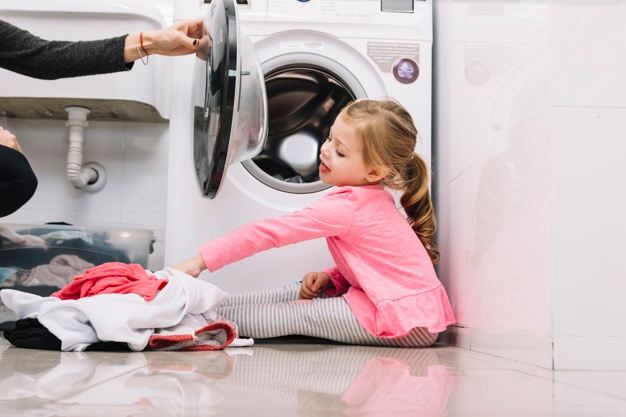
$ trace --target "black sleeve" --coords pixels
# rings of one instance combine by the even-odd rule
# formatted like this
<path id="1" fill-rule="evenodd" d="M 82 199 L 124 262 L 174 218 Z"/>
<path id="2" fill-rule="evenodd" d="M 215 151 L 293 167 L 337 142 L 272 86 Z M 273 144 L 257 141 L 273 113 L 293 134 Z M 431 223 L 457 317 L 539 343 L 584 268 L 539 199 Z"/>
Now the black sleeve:
<path id="1" fill-rule="evenodd" d="M 124 64 L 124 47 L 126 35 L 102 40 L 73 42 L 69 41 L 50 41 L 42 39 L 5 21 L 0 20 L 0 67 L 17 73 L 35 78 L 50 79 L 66 78 L 126 71 L 132 68 L 133 63 Z"/>
<path id="2" fill-rule="evenodd" d="M 16 211 L 21 207 L 34 195 L 38 182 L 36 177 L 26 157 L 20 152 L 6 146 L 0 145 L 0 217 L 4 217 Z"/>

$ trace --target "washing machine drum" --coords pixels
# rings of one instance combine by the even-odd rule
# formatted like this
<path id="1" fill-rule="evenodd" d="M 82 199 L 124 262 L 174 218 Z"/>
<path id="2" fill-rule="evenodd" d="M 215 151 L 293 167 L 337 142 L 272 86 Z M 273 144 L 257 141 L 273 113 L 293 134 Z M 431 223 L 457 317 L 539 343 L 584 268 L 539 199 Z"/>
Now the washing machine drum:
<path id="1" fill-rule="evenodd" d="M 311 183 L 320 181 L 318 168 L 320 163 L 319 154 L 323 143 L 329 134 L 332 124 L 342 108 L 355 98 L 350 92 L 323 69 L 295 67 L 297 68 L 286 67 L 275 70 L 265 76 L 269 113 L 269 133 L 263 149 L 258 156 L 252 159 L 260 169 L 270 176 L 289 183 Z M 315 190 L 328 188 L 327 184 L 318 184 Z M 267 184 L 281 190 L 279 185 Z M 281 191 L 293 192 L 288 188 Z"/>
<path id="2" fill-rule="evenodd" d="M 194 134 L 194 162 L 197 179 L 203 196 L 213 198 L 217 195 L 229 165 L 250 159 L 260 152 L 266 140 L 268 131 L 267 98 L 263 73 L 251 43 L 245 36 L 240 36 L 239 25 L 236 6 L 233 0 L 214 0 L 206 17 L 204 24 L 204 33 L 200 43 L 194 70 L 193 94 Z"/>

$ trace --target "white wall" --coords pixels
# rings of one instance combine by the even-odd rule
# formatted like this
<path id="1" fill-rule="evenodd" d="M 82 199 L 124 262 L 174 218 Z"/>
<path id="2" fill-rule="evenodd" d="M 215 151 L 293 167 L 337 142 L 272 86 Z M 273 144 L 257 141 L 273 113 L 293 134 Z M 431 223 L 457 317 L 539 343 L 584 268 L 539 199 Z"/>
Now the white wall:
<path id="1" fill-rule="evenodd" d="M 440 246 L 445 257 L 438 272 L 449 290 L 458 323 L 447 335 L 450 342 L 471 349 L 554 369 L 626 369 L 623 351 L 626 346 L 626 331 L 620 320 L 626 316 L 626 305 L 621 300 L 626 288 L 626 261 L 621 237 L 626 231 L 625 169 L 620 157 L 626 154 L 626 143 L 620 139 L 625 126 L 626 84 L 621 80 L 626 64 L 626 32 L 622 24 L 626 15 L 626 2 L 620 0 L 497 2 L 435 0 L 435 90 L 434 94 L 435 190 L 440 226 Z"/>

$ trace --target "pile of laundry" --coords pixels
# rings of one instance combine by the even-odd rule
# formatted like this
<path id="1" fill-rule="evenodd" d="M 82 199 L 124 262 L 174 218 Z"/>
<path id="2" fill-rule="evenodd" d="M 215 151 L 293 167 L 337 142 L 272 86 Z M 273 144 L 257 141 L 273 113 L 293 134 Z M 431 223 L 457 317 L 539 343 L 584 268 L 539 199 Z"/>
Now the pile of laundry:
<path id="1" fill-rule="evenodd" d="M 109 262 L 86 270 L 84 274 L 75 276 L 72 282 L 60 290 L 47 297 L 11 289 L 3 289 L 0 293 L 1 301 L 18 316 L 14 330 L 4 332 L 6 340 L 19 347 L 71 351 L 98 350 L 208 350 L 223 349 L 229 346 L 248 346 L 253 344 L 253 339 L 238 339 L 237 324 L 218 315 L 214 309 L 228 298 L 228 294 L 212 284 L 192 277 L 180 271 L 170 268 L 155 272 L 146 271 L 141 265 L 116 262 Z"/>

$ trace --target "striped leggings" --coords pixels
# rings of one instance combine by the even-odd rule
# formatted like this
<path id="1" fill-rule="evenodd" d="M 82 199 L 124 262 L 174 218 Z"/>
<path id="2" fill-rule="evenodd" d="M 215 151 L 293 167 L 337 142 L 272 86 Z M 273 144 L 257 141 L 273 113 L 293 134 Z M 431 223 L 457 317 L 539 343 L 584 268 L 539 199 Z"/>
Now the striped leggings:
<path id="1" fill-rule="evenodd" d="M 361 326 L 343 297 L 321 297 L 310 301 L 299 299 L 299 284 L 295 283 L 286 287 L 232 295 L 230 299 L 217 308 L 217 313 L 237 324 L 239 329 L 239 336 L 261 339 L 292 335 L 311 336 L 349 344 L 380 346 L 411 347 L 424 347 L 432 345 L 437 339 L 438 334 L 429 333 L 426 328 L 414 328 L 407 335 L 395 338 L 383 338 L 372 336 Z"/>

